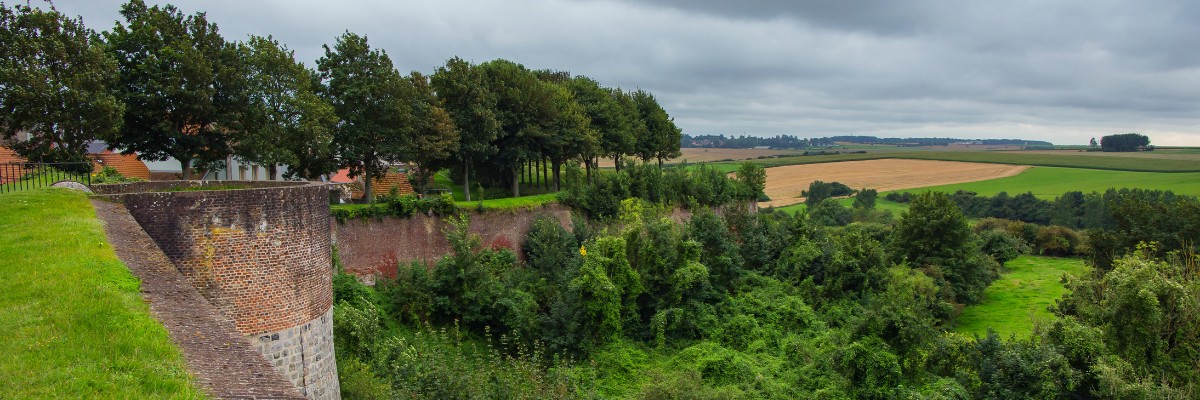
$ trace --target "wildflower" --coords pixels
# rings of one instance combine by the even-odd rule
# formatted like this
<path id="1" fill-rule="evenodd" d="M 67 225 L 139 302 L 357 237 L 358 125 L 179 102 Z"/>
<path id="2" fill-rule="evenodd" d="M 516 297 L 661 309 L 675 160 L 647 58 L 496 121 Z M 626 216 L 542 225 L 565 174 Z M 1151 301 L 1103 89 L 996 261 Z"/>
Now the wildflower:
<path id="1" fill-rule="evenodd" d="M 587 253 L 585 245 L 580 247 L 580 255 L 586 257 Z"/>

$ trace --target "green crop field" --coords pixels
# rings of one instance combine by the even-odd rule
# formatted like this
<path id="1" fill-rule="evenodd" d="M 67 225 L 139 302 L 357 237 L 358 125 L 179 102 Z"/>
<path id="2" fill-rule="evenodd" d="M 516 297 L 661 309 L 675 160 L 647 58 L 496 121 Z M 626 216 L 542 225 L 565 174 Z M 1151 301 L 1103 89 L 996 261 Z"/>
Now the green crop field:
<path id="1" fill-rule="evenodd" d="M 1034 320 L 1048 320 L 1052 315 L 1047 309 L 1067 291 L 1061 282 L 1061 277 L 1065 274 L 1079 275 L 1087 271 L 1082 259 L 1035 256 L 1023 256 L 1009 262 L 1005 266 L 1008 271 L 986 289 L 984 302 L 965 308 L 955 321 L 955 331 L 960 333 L 985 335 L 989 326 L 1006 339 L 1011 334 L 1027 337 L 1032 331 Z"/>
<path id="2" fill-rule="evenodd" d="M 973 191 L 981 195 L 990 196 L 1002 191 L 1012 194 L 1031 192 L 1040 198 L 1052 199 L 1068 191 L 1102 192 L 1110 188 L 1135 188 L 1169 190 L 1181 194 L 1200 195 L 1200 173 L 1164 173 L 1117 171 L 1071 168 L 1035 167 L 1015 176 L 974 182 L 900 190 L 909 192 L 930 191 L 953 192 L 959 190 Z"/>
<path id="3" fill-rule="evenodd" d="M 0 380 L 0 398 L 201 398 L 205 396 L 193 383 L 180 352 L 171 342 L 166 331 L 151 315 L 139 292 L 140 283 L 116 256 L 106 239 L 101 224 L 84 194 L 64 189 L 41 189 L 0 195 L 0 322 Z"/>
<path id="4" fill-rule="evenodd" d="M 1119 153 L 1086 152 L 1057 150 L 1039 151 L 952 151 L 918 148 L 874 147 L 868 150 L 859 148 L 853 150 L 867 153 L 781 157 L 749 160 L 767 167 L 888 158 L 899 158 L 991 163 L 1039 166 L 1149 172 L 1200 172 L 1200 151 L 1193 149 L 1176 149 L 1152 152 Z M 740 161 L 713 163 L 723 170 L 731 171 L 735 170 Z M 834 149 L 829 151 L 852 151 L 852 149 Z"/>

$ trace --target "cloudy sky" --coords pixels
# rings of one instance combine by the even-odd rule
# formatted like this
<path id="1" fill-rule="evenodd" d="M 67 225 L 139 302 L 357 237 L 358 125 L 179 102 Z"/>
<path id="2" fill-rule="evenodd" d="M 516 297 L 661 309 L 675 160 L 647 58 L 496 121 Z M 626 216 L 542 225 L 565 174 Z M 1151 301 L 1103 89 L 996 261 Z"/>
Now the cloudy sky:
<path id="1" fill-rule="evenodd" d="M 418 70 L 428 73 L 454 55 L 477 63 L 503 57 L 536 69 L 551 68 L 589 76 L 606 85 L 651 90 L 685 133 L 822 136 L 847 134 L 904 137 L 1018 138 L 1048 140 L 1058 144 L 1085 144 L 1089 138 L 1115 133 L 1142 132 L 1158 145 L 1200 145 L 1200 2 L 1077 0 L 1055 1 L 900 1 L 534 0 L 329 1 L 179 0 L 172 2 L 188 14 L 204 10 L 228 40 L 243 40 L 249 35 L 272 35 L 295 51 L 298 59 L 311 67 L 335 37 L 347 30 L 367 36 L 371 45 L 386 50 L 401 71 Z M 55 6 L 68 15 L 80 15 L 93 30 L 109 30 L 119 18 L 120 1 L 57 0 Z"/>

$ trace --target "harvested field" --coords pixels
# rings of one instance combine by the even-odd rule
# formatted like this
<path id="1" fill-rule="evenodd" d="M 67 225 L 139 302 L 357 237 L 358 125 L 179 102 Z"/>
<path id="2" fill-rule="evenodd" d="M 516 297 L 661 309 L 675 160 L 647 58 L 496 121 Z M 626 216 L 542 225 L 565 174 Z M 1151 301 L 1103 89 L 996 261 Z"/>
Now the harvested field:
<path id="1" fill-rule="evenodd" d="M 678 163 L 686 160 L 690 163 L 711 162 L 720 161 L 737 160 L 756 159 L 760 157 L 771 157 L 781 155 L 795 155 L 802 154 L 803 150 L 744 149 L 704 148 L 681 148 L 682 156 L 677 158 L 666 161 L 666 163 Z M 603 168 L 614 168 L 613 159 L 602 158 L 598 165 Z"/>
<path id="2" fill-rule="evenodd" d="M 809 184 L 816 180 L 828 182 L 840 182 L 856 189 L 872 188 L 882 192 L 887 191 L 985 180 L 1013 176 L 1025 171 L 1029 166 L 944 161 L 897 159 L 869 160 L 785 166 L 766 169 L 767 174 L 766 193 L 773 201 L 760 203 L 760 207 L 772 206 L 779 207 L 802 202 L 801 192 L 808 189 Z"/>

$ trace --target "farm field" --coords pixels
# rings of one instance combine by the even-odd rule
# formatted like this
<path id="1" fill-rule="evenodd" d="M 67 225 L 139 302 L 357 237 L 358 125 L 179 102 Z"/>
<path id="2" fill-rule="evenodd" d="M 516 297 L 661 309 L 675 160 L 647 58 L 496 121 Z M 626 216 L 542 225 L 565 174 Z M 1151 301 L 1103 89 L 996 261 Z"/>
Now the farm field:
<path id="1" fill-rule="evenodd" d="M 1113 171 L 1073 168 L 1033 167 L 1017 175 L 990 180 L 923 187 L 916 191 L 934 191 L 953 192 L 959 190 L 973 191 L 981 195 L 991 196 L 1003 191 L 1013 194 L 1031 192 L 1039 198 L 1052 199 L 1068 191 L 1102 192 L 1110 188 L 1135 188 L 1169 190 L 1179 194 L 1200 195 L 1200 173 L 1166 173 Z"/>
<path id="2" fill-rule="evenodd" d="M 863 153 L 801 156 L 783 156 L 774 158 L 756 159 L 751 160 L 766 167 L 847 161 L 895 158 L 989 163 L 1038 166 L 1149 172 L 1200 172 L 1200 151 L 1193 149 L 1171 149 L 1152 152 L 1124 153 L 1084 152 L 1069 150 L 993 151 L 967 150 L 933 150 L 926 148 L 903 148 L 891 146 L 869 146 L 862 145 L 830 150 L 843 152 L 854 151 L 866 151 Z M 735 171 L 739 162 L 716 162 L 715 166 L 725 171 Z"/>
<path id="3" fill-rule="evenodd" d="M 887 191 L 984 180 L 1016 175 L 1028 168 L 1024 166 L 920 160 L 884 159 L 778 167 L 767 169 L 766 194 L 773 200 L 759 204 L 763 207 L 771 206 L 778 207 L 790 205 L 803 201 L 799 196 L 815 180 L 830 182 L 837 181 L 854 188 L 873 188 L 882 192 Z"/>
<path id="4" fill-rule="evenodd" d="M 771 157 L 783 155 L 789 155 L 802 154 L 804 150 L 745 149 L 707 148 L 681 148 L 682 156 L 664 162 L 673 164 L 685 161 L 692 163 L 710 162 L 730 160 L 737 160 L 756 159 L 759 157 Z M 602 158 L 599 163 L 600 168 L 614 168 L 613 160 L 609 158 Z"/>
<path id="5" fill-rule="evenodd" d="M 1059 258 L 1039 256 L 1023 256 L 1004 264 L 1008 271 L 986 289 L 983 303 L 965 308 L 956 320 L 955 332 L 985 336 L 989 327 L 995 330 L 1004 339 L 1014 334 L 1020 337 L 1028 336 L 1031 332 L 1035 320 L 1049 320 L 1052 316 L 1048 308 L 1067 291 L 1060 280 L 1063 274 L 1080 275 L 1086 270 L 1083 260 L 1071 258 Z"/>

